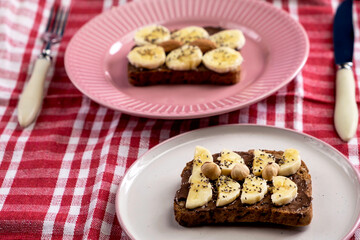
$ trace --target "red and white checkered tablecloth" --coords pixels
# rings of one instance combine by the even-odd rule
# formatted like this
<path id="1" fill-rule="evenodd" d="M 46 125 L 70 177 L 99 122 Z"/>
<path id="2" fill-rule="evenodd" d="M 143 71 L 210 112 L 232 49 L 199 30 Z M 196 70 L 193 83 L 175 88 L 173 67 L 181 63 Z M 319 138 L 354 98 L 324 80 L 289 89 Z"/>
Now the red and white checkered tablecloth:
<path id="1" fill-rule="evenodd" d="M 115 194 L 119 183 L 128 167 L 141 155 L 160 142 L 169 138 L 190 130 L 211 126 L 233 123 L 250 123 L 271 125 L 293 129 L 312 135 L 330 144 L 346 155 L 355 166 L 359 169 L 359 142 L 360 132 L 348 143 L 344 143 L 338 138 L 333 125 L 334 93 L 334 75 L 335 71 L 332 40 L 332 24 L 334 12 L 341 0 L 268 0 L 276 6 L 283 9 L 304 26 L 310 39 L 310 54 L 306 65 L 294 80 L 275 94 L 258 103 L 234 112 L 206 118 L 189 120 L 158 120 L 134 117 L 100 106 L 79 92 L 70 81 L 64 69 L 64 53 L 69 40 L 82 25 L 96 15 L 120 4 L 126 4 L 126 0 L 0 0 L 0 239 L 19 239 L 51 238 L 118 239 L 127 239 L 115 216 Z M 71 5 L 71 11 L 63 40 L 53 51 L 55 67 L 50 70 L 46 83 L 47 94 L 44 100 L 43 109 L 35 124 L 25 129 L 20 128 L 17 122 L 17 103 L 25 82 L 30 76 L 33 64 L 42 47 L 40 36 L 43 31 L 53 4 Z M 360 2 L 355 1 L 354 20 L 356 42 L 354 56 L 356 79 L 360 77 Z M 360 81 L 356 81 L 357 100 L 360 100 Z M 360 239 L 360 227 L 354 235 L 353 239 Z"/>

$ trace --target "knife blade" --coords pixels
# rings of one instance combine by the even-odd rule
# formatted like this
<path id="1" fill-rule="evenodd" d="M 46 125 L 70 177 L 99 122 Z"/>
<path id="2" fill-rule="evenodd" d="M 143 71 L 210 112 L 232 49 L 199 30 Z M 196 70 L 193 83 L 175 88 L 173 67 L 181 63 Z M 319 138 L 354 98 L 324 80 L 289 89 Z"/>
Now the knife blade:
<path id="1" fill-rule="evenodd" d="M 352 13 L 353 0 L 344 0 L 337 9 L 334 19 L 333 30 L 333 37 L 335 61 L 337 66 L 336 81 L 336 95 L 335 99 L 334 122 L 335 127 L 338 134 L 343 141 L 349 141 L 356 133 L 358 122 L 358 110 L 355 95 L 355 81 L 352 67 L 354 44 L 354 35 Z"/>

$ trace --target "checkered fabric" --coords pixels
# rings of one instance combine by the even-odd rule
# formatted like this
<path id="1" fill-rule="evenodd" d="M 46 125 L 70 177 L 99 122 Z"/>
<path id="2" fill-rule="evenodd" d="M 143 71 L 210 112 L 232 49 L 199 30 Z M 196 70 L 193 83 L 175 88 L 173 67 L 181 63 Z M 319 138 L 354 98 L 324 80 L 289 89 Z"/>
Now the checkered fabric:
<path id="1" fill-rule="evenodd" d="M 121 228 L 115 214 L 115 195 L 118 185 L 127 169 L 138 157 L 157 144 L 176 135 L 195 129 L 232 123 L 251 123 L 289 128 L 312 135 L 330 144 L 347 156 L 353 165 L 359 168 L 359 130 L 356 137 L 346 144 L 338 138 L 333 125 L 334 95 L 334 77 L 335 71 L 332 40 L 332 23 L 335 10 L 341 0 L 268 0 L 275 6 L 284 10 L 303 25 L 310 39 L 310 53 L 307 63 L 293 81 L 265 100 L 240 110 L 217 116 L 190 120 L 157 120 L 130 116 L 99 105 L 80 93 L 69 80 L 64 69 L 64 53 L 69 40 L 82 25 L 96 15 L 118 5 L 126 4 L 126 0 L 94 0 L 90 1 L 72 0 L 0 0 L 0 183 L 0 239 L 71 238 L 96 239 L 124 239 L 128 238 Z M 44 100 L 43 108 L 35 124 L 23 130 L 17 123 L 17 102 L 25 83 L 30 77 L 33 65 L 42 48 L 40 37 L 45 28 L 53 4 L 71 5 L 71 11 L 63 40 L 53 49 L 54 66 L 49 72 L 45 87 L 47 94 Z M 354 1 L 355 51 L 354 58 L 356 79 L 360 77 L 360 2 Z M 357 100 L 359 101 L 360 81 L 356 81 Z M 360 229 L 358 229 L 352 239 L 360 239 Z"/>

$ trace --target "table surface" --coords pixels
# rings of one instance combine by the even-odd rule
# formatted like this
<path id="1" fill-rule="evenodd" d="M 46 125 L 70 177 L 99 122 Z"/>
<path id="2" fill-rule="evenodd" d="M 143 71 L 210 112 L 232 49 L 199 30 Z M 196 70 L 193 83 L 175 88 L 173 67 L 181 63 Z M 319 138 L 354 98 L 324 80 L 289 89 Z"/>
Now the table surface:
<path id="1" fill-rule="evenodd" d="M 218 125 L 238 123 L 248 123 L 277 126 L 292 129 L 312 135 L 330 144 L 347 156 L 353 165 L 359 169 L 359 130 L 356 137 L 346 144 L 338 138 L 333 125 L 334 95 L 334 82 L 335 70 L 332 40 L 332 23 L 335 10 L 341 0 L 268 0 L 275 6 L 284 10 L 303 25 L 309 37 L 310 43 L 310 53 L 307 62 L 302 70 L 291 83 L 266 99 L 243 109 L 217 116 L 190 120 L 159 120 L 135 117 L 118 112 L 99 105 L 80 93 L 69 80 L 64 69 L 64 52 L 69 41 L 78 29 L 91 18 L 117 5 L 126 4 L 126 0 L 95 0 L 91 1 L 67 0 L 14 0 L 0 2 L 0 181 L 0 235 L 5 238 L 46 238 L 124 239 L 128 238 L 121 228 L 115 214 L 115 195 L 119 184 L 126 171 L 137 158 L 152 147 L 169 138 L 191 130 Z M 25 82 L 29 79 L 33 65 L 43 46 L 40 37 L 45 28 L 52 4 L 71 4 L 71 12 L 62 42 L 53 49 L 54 67 L 50 69 L 45 88 L 47 92 L 41 113 L 34 124 L 23 130 L 17 123 L 17 103 Z M 360 36 L 359 27 L 360 2 L 355 2 L 354 12 L 355 44 L 354 67 L 356 82 L 357 101 L 359 102 L 360 77 Z M 360 239 L 360 227 L 355 233 L 352 239 Z"/>

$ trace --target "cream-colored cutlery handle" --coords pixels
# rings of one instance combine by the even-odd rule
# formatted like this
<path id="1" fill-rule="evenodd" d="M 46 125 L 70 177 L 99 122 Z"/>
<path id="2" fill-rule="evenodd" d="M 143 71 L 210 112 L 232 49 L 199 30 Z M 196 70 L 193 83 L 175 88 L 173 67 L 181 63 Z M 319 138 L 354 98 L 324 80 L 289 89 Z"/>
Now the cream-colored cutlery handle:
<path id="1" fill-rule="evenodd" d="M 358 121 L 358 110 L 356 102 L 355 93 L 355 82 L 353 73 L 351 69 L 346 68 L 342 68 L 337 71 L 336 78 L 336 97 L 334 121 L 336 130 L 339 135 L 343 141 L 349 141 L 355 134 L 357 129 Z"/>
<path id="2" fill-rule="evenodd" d="M 44 84 L 48 70 L 51 64 L 50 60 L 46 58 L 40 58 L 36 60 L 32 75 L 28 83 L 21 94 L 20 99 L 18 105 L 18 121 L 21 127 L 26 127 L 33 122 L 40 110 L 42 104 L 43 96 Z"/>

